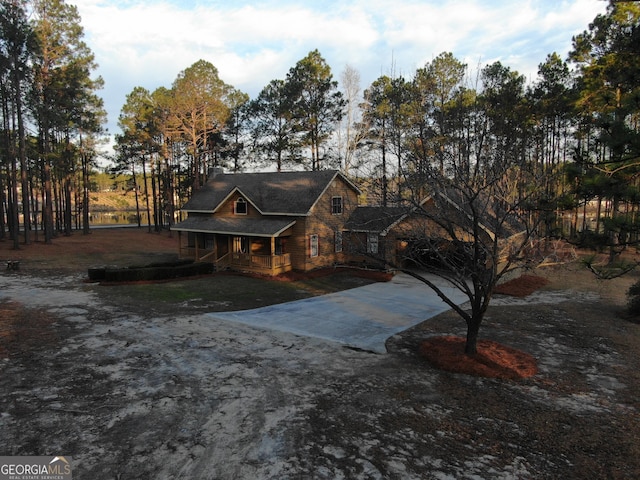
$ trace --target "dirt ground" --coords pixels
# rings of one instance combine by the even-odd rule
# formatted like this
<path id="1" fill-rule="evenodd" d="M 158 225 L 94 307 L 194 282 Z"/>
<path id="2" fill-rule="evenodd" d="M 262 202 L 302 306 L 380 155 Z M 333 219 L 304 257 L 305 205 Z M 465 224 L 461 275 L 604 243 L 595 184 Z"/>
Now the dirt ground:
<path id="1" fill-rule="evenodd" d="M 430 365 L 418 354 L 421 343 L 437 335 L 464 335 L 464 323 L 450 311 L 389 339 L 386 356 L 357 351 L 328 342 L 213 320 L 189 301 L 151 309 L 148 302 L 119 301 L 114 289 L 84 282 L 87 267 L 98 264 L 124 264 L 168 256 L 175 252 L 177 239 L 133 230 L 126 232 L 107 231 L 56 239 L 53 245 L 33 244 L 14 252 L 7 241 L 0 241 L 0 260 L 21 260 L 18 271 L 0 270 L 0 319 L 13 318 L 0 332 L 0 455 L 71 455 L 76 479 L 511 479 L 640 478 L 640 326 L 622 317 L 627 287 L 638 278 L 637 272 L 616 280 L 598 281 L 578 263 L 545 267 L 532 272 L 550 282 L 525 298 L 496 295 L 480 336 L 528 353 L 538 360 L 538 374 L 523 380 L 500 380 L 448 373 Z"/>

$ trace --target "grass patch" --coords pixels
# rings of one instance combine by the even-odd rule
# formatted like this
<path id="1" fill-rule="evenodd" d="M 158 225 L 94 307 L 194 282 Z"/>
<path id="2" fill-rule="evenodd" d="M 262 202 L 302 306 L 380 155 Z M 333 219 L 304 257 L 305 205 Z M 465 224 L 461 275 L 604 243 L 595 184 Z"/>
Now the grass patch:
<path id="1" fill-rule="evenodd" d="M 100 286 L 97 290 L 100 295 L 111 299 L 122 305 L 142 307 L 146 306 L 151 309 L 178 307 L 187 301 L 192 306 L 199 306 L 210 311 L 226 311 L 250 309 L 274 304 L 287 302 L 362 286 L 373 282 L 373 280 L 352 275 L 347 272 L 339 272 L 318 278 L 300 279 L 284 282 L 270 279 L 225 273 L 167 282 Z"/>

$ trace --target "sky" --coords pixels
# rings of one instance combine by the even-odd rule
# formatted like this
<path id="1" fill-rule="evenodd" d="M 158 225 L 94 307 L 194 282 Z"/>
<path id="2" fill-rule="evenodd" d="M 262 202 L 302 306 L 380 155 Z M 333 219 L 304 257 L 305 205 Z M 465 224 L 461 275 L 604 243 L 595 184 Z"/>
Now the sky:
<path id="1" fill-rule="evenodd" d="M 117 120 L 127 94 L 138 85 L 152 91 L 159 87 L 170 87 L 179 73 L 201 59 L 214 64 L 224 82 L 254 97 L 272 80 L 285 78 L 288 71 L 311 51 L 317 48 L 332 70 L 337 81 L 347 65 L 359 72 L 363 90 L 381 75 L 412 77 L 415 71 L 443 52 L 449 52 L 473 69 L 498 61 L 524 75 L 531 81 L 535 80 L 538 67 L 550 53 L 556 52 L 564 58 L 570 50 L 572 37 L 584 31 L 597 14 L 606 12 L 607 2 L 602 0 L 297 0 L 66 0 L 78 8 L 87 43 L 100 67 L 94 72 L 105 80 L 105 87 L 100 92 L 108 113 L 108 129 L 110 134 L 118 133 Z"/>

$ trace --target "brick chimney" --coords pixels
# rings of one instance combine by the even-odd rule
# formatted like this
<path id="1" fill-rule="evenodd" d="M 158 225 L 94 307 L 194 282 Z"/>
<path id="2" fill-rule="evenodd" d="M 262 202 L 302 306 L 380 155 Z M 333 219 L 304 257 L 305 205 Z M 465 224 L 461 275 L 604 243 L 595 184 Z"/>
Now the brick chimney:
<path id="1" fill-rule="evenodd" d="M 210 167 L 208 170 L 208 179 L 211 179 L 219 175 L 225 174 L 224 173 L 224 168 L 219 166 L 215 166 L 217 167 Z"/>

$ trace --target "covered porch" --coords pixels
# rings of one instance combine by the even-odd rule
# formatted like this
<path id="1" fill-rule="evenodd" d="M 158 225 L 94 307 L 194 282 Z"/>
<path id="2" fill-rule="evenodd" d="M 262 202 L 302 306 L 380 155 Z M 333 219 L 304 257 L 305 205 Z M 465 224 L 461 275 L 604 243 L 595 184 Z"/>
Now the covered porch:
<path id="1" fill-rule="evenodd" d="M 291 255 L 286 249 L 291 229 L 296 220 L 284 219 L 244 218 L 208 218 L 192 217 L 176 225 L 172 229 L 179 232 L 179 254 L 181 258 L 190 258 L 195 260 L 214 263 L 216 270 L 228 269 L 254 272 L 269 275 L 276 275 L 292 270 Z"/>

